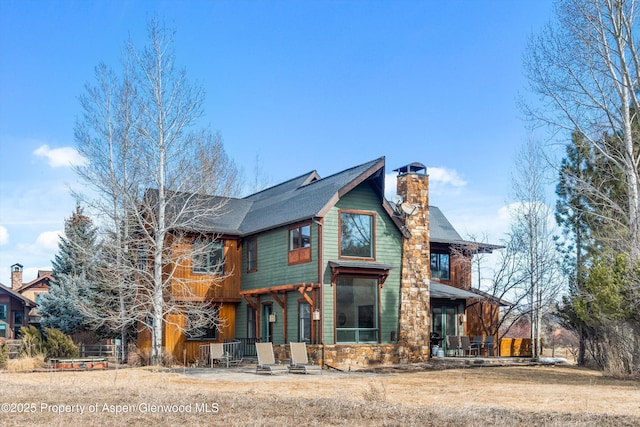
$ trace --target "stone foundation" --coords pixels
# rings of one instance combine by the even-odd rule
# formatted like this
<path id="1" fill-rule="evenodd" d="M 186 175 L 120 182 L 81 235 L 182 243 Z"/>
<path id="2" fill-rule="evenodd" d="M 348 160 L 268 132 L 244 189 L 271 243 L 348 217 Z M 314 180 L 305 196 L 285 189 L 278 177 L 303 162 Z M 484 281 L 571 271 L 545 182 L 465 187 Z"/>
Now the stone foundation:
<path id="1" fill-rule="evenodd" d="M 325 365 L 343 370 L 356 370 L 369 367 L 383 365 L 390 365 L 404 363 L 409 359 L 405 355 L 403 363 L 399 352 L 403 350 L 398 344 L 338 344 L 336 345 L 307 345 L 309 362 L 317 364 L 321 364 L 323 360 Z M 274 345 L 274 352 L 276 360 L 282 361 L 286 361 L 290 360 L 289 345 Z"/>

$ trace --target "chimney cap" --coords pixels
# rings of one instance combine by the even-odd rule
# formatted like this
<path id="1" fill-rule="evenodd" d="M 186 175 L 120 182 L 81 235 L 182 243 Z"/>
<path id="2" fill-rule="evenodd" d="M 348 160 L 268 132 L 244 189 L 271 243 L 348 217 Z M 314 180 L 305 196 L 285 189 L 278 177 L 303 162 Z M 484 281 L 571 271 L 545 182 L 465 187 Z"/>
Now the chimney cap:
<path id="1" fill-rule="evenodd" d="M 417 162 L 413 162 L 409 164 L 398 168 L 393 170 L 393 171 L 398 172 L 398 175 L 402 175 L 412 173 L 417 173 L 426 174 L 426 167 L 424 164 Z M 419 172 L 422 171 L 424 172 Z"/>
<path id="2" fill-rule="evenodd" d="M 22 271 L 23 267 L 24 266 L 19 263 L 18 263 L 11 265 L 11 271 Z"/>

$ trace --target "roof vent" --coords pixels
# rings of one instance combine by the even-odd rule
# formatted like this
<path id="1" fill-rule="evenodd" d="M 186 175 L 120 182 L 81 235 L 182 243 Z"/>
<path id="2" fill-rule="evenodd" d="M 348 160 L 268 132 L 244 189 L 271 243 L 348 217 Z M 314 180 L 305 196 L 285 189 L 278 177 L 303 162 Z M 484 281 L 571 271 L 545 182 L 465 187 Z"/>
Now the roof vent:
<path id="1" fill-rule="evenodd" d="M 393 170 L 399 174 L 397 175 L 414 174 L 422 174 L 422 175 L 426 174 L 426 166 L 421 163 L 417 162 L 413 162 L 409 164 Z"/>

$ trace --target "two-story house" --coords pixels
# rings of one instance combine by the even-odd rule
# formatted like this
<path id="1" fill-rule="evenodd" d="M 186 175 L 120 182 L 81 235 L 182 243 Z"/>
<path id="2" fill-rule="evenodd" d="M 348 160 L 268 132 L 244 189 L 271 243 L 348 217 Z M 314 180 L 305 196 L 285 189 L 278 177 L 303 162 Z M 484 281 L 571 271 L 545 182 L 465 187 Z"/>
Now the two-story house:
<path id="1" fill-rule="evenodd" d="M 430 332 L 468 334 L 466 312 L 467 301 L 477 300 L 480 296 L 469 291 L 471 271 L 460 268 L 475 251 L 492 251 L 497 245 L 471 245 L 460 237 L 439 210 L 428 204 L 428 177 L 424 165 L 414 163 L 398 169 L 398 196 L 392 204 L 384 197 L 385 159 L 379 158 L 324 178 L 313 171 L 244 198 L 228 200 L 223 213 L 200 223 L 197 232 L 211 234 L 210 265 L 218 265 L 218 271 L 204 269 L 201 262 L 183 263 L 175 273 L 178 278 L 200 275 L 207 284 L 207 275 L 219 274 L 220 264 L 224 264 L 224 272 L 233 272 L 211 296 L 211 287 L 203 286 L 202 293 L 209 300 L 220 304 L 220 315 L 225 317 L 227 326 L 195 340 L 166 325 L 164 347 L 180 359 L 185 348 L 190 361 L 196 356 L 198 345 L 227 338 L 254 338 L 275 343 L 277 351 L 290 341 L 304 341 L 310 344 L 315 359 L 328 363 L 361 365 L 423 360 L 430 355 Z M 149 345 L 142 333 L 139 345 Z M 173 323 L 188 322 L 184 319 L 172 319 Z"/>

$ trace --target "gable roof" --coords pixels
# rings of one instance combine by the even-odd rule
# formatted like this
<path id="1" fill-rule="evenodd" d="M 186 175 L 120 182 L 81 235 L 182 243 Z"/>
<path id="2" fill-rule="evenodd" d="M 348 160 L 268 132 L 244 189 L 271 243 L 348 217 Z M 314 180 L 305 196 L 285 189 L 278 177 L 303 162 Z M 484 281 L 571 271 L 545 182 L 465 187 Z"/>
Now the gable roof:
<path id="1" fill-rule="evenodd" d="M 324 216 L 335 203 L 345 194 L 362 183 L 369 180 L 380 198 L 381 203 L 389 213 L 388 202 L 384 198 L 384 156 L 321 179 L 315 170 L 241 199 L 206 195 L 183 193 L 172 193 L 171 198 L 176 201 L 173 207 L 168 207 L 167 211 L 175 214 L 179 212 L 180 207 L 191 206 L 186 211 L 204 213 L 196 218 L 185 218 L 184 230 L 195 231 L 213 232 L 231 235 L 244 236 L 298 222 Z M 149 206 L 154 206 L 158 191 L 150 189 L 145 196 Z"/>
<path id="2" fill-rule="evenodd" d="M 0 292 L 4 292 L 11 296 L 12 297 L 19 300 L 24 304 L 27 306 L 31 307 L 35 307 L 36 303 L 25 297 L 17 292 L 6 286 L 0 283 Z"/>
<path id="3" fill-rule="evenodd" d="M 243 234 L 251 234 L 284 225 L 317 217 L 323 217 L 332 206 L 346 193 L 368 179 L 379 180 L 377 184 L 380 200 L 384 200 L 384 157 L 382 157 L 324 178 L 320 178 L 315 171 L 248 197 L 243 200 L 252 200 L 253 204 L 243 221 L 239 231 Z"/>
<path id="4" fill-rule="evenodd" d="M 44 270 L 38 270 L 37 278 L 29 282 L 24 284 L 16 291 L 20 293 L 39 284 L 44 283 L 48 285 L 48 281 L 53 280 L 52 275 L 52 271 Z"/>

